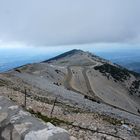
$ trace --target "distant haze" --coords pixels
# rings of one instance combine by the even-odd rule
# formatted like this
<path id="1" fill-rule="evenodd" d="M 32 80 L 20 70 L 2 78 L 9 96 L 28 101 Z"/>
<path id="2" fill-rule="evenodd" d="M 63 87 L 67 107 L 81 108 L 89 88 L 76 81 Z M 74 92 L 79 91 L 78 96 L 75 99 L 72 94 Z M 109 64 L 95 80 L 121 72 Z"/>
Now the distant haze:
<path id="1" fill-rule="evenodd" d="M 10 48 L 8 45 L 4 48 L 4 47 L 0 48 L 0 72 L 9 70 L 10 69 L 26 64 L 31 63 L 43 61 L 60 54 L 75 48 L 81 49 L 81 48 L 85 51 L 89 51 L 97 55 L 112 61 L 113 62 L 120 64 L 130 69 L 130 70 L 134 70 L 140 73 L 140 54 L 139 56 L 140 49 L 136 48 L 134 48 L 132 49 L 129 45 L 127 49 L 127 46 L 123 46 L 119 45 L 119 47 L 114 47 L 114 49 L 110 49 L 110 46 L 105 49 L 101 49 L 103 46 L 103 48 L 106 46 L 102 44 L 101 46 L 99 45 L 91 44 L 89 45 L 83 45 L 65 46 L 62 50 L 62 46 L 58 47 L 46 47 L 44 48 L 40 47 L 36 47 L 36 49 L 33 47 L 23 47 L 23 46 L 18 48 L 17 46 L 15 47 Z M 122 47 L 123 47 L 123 49 L 119 49 Z"/>

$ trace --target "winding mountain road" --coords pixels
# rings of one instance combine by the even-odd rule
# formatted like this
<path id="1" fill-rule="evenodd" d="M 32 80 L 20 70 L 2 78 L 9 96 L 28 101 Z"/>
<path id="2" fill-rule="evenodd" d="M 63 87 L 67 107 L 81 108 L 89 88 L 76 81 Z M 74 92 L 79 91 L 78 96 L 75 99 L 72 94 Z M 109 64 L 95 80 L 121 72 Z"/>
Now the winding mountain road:
<path id="1" fill-rule="evenodd" d="M 86 98 L 95 102 L 101 103 L 100 102 L 115 108 L 117 108 L 126 112 L 139 116 L 139 115 L 129 111 L 113 105 L 108 103 L 104 101 L 99 97 L 97 95 L 93 90 L 93 87 L 92 89 L 90 81 L 87 75 L 87 71 L 89 70 L 89 66 L 93 68 L 94 67 L 98 65 L 99 64 L 94 64 L 96 65 L 85 65 L 87 66 L 79 65 L 72 65 L 67 67 L 67 71 L 68 71 L 66 78 L 65 77 L 64 87 L 68 89 L 69 90 L 79 93 L 86 96 Z M 85 83 L 88 90 L 88 92 L 86 93 L 83 91 L 82 93 L 81 91 L 74 88 L 71 83 L 73 75 L 72 68 L 75 67 L 79 67 L 83 68 L 82 72 L 84 79 L 86 83 Z"/>
<path id="2" fill-rule="evenodd" d="M 91 84 L 87 75 L 88 68 L 86 67 L 85 66 L 82 72 L 83 75 L 85 79 L 87 88 L 88 90 L 88 96 L 92 98 L 96 101 L 102 101 L 103 103 L 102 99 L 99 98 L 93 90 L 91 86 Z"/>
<path id="3" fill-rule="evenodd" d="M 72 65 L 67 67 L 68 74 L 67 75 L 65 79 L 64 86 L 68 89 L 73 91 L 84 95 L 88 97 L 86 98 L 88 98 L 94 101 L 98 102 L 102 101 L 103 103 L 102 99 L 99 98 L 95 93 L 92 88 L 89 80 L 87 74 L 87 70 L 89 70 L 89 66 L 92 67 L 90 66 L 94 67 L 98 65 L 97 63 L 93 65 L 93 63 L 89 63 L 89 64 L 84 65 L 86 66 L 80 65 Z M 76 89 L 71 85 L 71 81 L 73 76 L 72 69 L 72 67 L 79 67 L 83 68 L 82 73 L 82 74 L 84 78 L 87 89 L 88 90 L 87 93 L 83 92 L 80 92 L 82 91 Z"/>

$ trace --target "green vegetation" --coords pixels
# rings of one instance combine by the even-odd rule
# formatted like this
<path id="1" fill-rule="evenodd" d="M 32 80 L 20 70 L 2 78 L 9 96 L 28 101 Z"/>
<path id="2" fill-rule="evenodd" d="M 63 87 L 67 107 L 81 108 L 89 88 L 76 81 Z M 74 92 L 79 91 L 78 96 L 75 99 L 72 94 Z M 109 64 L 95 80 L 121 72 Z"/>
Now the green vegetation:
<path id="1" fill-rule="evenodd" d="M 121 125 L 121 123 L 122 125 L 121 120 L 114 118 L 113 118 L 109 116 L 101 115 L 104 121 L 111 123 L 109 124 L 117 125 Z"/>
<path id="2" fill-rule="evenodd" d="M 130 88 L 130 94 L 132 95 L 138 93 L 140 98 L 140 90 L 139 92 L 140 86 L 140 80 L 135 80 L 132 84 Z"/>
<path id="3" fill-rule="evenodd" d="M 55 125 L 65 124 L 70 125 L 72 125 L 72 122 L 68 122 L 63 120 L 61 120 L 55 117 L 50 117 L 43 115 L 39 112 L 35 112 L 32 110 L 28 110 L 30 113 L 34 115 L 38 118 L 39 118 L 45 122 L 49 122 Z"/>
<path id="4" fill-rule="evenodd" d="M 103 75 L 108 77 L 109 80 L 109 76 L 112 76 L 116 82 L 118 81 L 123 82 L 123 81 L 128 79 L 129 77 L 130 79 L 130 74 L 128 70 L 123 68 L 118 67 L 105 63 L 107 64 L 102 64 L 104 65 L 94 67 L 95 70 L 99 70 Z"/>

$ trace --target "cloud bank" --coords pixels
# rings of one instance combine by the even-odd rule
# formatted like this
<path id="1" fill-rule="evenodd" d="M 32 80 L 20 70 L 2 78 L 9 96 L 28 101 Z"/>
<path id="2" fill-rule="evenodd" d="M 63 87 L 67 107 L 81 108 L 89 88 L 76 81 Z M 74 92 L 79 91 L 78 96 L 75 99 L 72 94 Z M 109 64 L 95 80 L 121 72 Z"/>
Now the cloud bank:
<path id="1" fill-rule="evenodd" d="M 7 42 L 13 41 L 21 42 L 26 44 L 30 44 L 34 46 L 41 46 L 62 45 L 75 44 L 98 43 L 129 43 L 133 42 L 136 43 L 140 43 L 140 0 L 0 0 L 0 40 Z"/>

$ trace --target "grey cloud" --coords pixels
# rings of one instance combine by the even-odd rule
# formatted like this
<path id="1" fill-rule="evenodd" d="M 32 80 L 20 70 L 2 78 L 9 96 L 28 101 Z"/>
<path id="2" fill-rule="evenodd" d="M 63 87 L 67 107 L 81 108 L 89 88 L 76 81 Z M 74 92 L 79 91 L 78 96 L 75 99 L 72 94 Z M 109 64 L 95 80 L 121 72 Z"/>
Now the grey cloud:
<path id="1" fill-rule="evenodd" d="M 140 0 L 0 0 L 0 40 L 9 41 L 15 41 L 27 43 L 37 46 L 50 45 L 76 44 L 88 43 L 107 42 L 135 42 L 139 42 L 140 32 Z"/>

